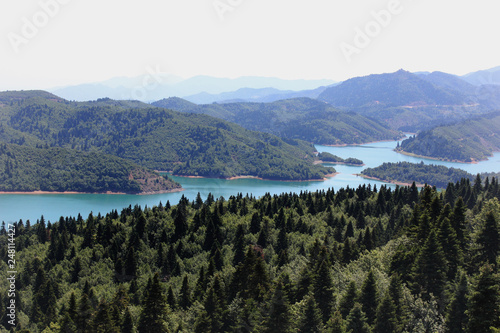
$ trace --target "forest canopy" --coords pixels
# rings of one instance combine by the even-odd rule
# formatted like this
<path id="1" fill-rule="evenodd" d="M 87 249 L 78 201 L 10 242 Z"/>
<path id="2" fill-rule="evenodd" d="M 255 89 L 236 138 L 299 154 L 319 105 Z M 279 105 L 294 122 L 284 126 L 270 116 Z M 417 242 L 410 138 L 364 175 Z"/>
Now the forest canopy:
<path id="1" fill-rule="evenodd" d="M 0 230 L 0 279 L 7 279 L 7 229 L 15 236 L 17 269 L 16 290 L 17 329 L 35 332 L 239 332 L 243 331 L 274 332 L 484 332 L 500 328 L 499 310 L 500 302 L 498 260 L 500 248 L 500 190 L 497 178 L 469 182 L 467 178 L 451 184 L 441 193 L 428 186 L 419 191 L 416 186 L 395 188 L 363 186 L 335 190 L 267 195 L 260 198 L 239 194 L 228 198 L 198 197 L 192 202 L 183 196 L 175 207 L 168 202 L 151 208 L 131 207 L 101 215 L 62 217 L 57 221 L 46 221 L 42 216 L 35 224 L 21 220 Z M 0 313 L 4 331 L 10 329 L 6 309 L 8 298 L 4 297 Z M 6 284 L 0 284 L 0 294 L 7 295 Z"/>

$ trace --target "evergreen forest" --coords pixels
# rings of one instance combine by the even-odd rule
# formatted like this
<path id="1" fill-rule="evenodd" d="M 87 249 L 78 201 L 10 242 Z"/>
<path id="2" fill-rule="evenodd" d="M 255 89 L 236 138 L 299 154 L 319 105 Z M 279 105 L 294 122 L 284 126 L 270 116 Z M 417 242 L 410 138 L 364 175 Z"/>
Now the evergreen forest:
<path id="1" fill-rule="evenodd" d="M 20 221 L 0 228 L 0 277 L 4 282 L 7 277 L 9 255 L 7 243 L 10 236 L 15 239 L 17 331 L 28 332 L 370 332 L 378 333 L 403 332 L 498 332 L 500 325 L 499 255 L 500 247 L 500 190 L 497 178 L 478 179 L 465 179 L 449 184 L 441 192 L 429 185 L 419 190 L 415 185 L 395 188 L 363 186 L 320 191 L 266 195 L 261 198 L 240 194 L 228 198 L 198 197 L 192 201 L 182 197 L 178 203 L 160 203 L 153 207 L 131 206 L 102 215 L 62 217 L 57 221 Z M 3 299 L 0 313 L 2 332 L 11 330 L 7 313 L 7 286 L 2 284 L 0 290 Z"/>

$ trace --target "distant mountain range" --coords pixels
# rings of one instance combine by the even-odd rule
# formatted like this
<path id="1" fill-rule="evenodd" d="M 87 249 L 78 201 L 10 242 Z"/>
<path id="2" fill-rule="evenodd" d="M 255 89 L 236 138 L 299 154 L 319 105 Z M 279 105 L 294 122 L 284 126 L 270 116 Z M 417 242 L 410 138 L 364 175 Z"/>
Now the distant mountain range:
<path id="1" fill-rule="evenodd" d="M 322 86 L 326 86 L 336 83 L 331 80 L 286 80 L 277 78 L 255 77 L 242 77 L 233 79 L 204 76 L 198 76 L 187 79 L 177 77 L 151 71 L 142 76 L 133 78 L 116 78 L 102 82 L 49 89 L 53 93 L 68 100 L 82 101 L 95 100 L 99 98 L 108 98 L 120 100 L 134 99 L 144 101 L 153 101 L 171 97 L 183 97 L 190 96 L 188 100 L 198 103 L 211 103 L 215 101 L 228 100 L 251 99 L 257 97 L 266 97 L 270 95 L 281 95 L 273 100 L 294 97 L 294 92 L 305 90 L 314 90 Z M 299 97 L 315 97 L 320 94 L 313 91 L 305 93 Z M 237 93 L 233 91 L 243 89 Z M 223 93 L 227 95 L 217 96 Z"/>
<path id="2" fill-rule="evenodd" d="M 403 70 L 394 73 L 378 74 L 353 78 L 326 89 L 319 95 L 318 99 L 345 110 L 352 111 L 384 122 L 394 129 L 406 131 L 417 131 L 434 127 L 438 125 L 450 123 L 486 113 L 500 108 L 500 85 L 484 85 L 476 86 L 456 76 L 440 72 L 414 74 Z"/>
<path id="3" fill-rule="evenodd" d="M 270 103 L 282 100 L 302 98 L 316 99 L 330 104 L 339 110 L 355 112 L 383 123 L 395 130 L 413 132 L 429 129 L 435 126 L 447 124 L 477 116 L 500 108 L 500 67 L 470 73 L 462 77 L 442 72 L 424 72 L 412 73 L 402 70 L 393 73 L 377 74 L 352 78 L 340 83 L 328 80 L 284 80 L 275 78 L 253 77 L 243 77 L 232 79 L 198 76 L 185 80 L 171 75 L 155 74 L 151 71 L 142 77 L 132 78 L 116 78 L 103 82 L 55 89 L 51 92 L 68 100 L 93 100 L 106 97 L 119 100 L 139 100 L 151 102 L 162 100 L 169 97 L 183 97 L 184 101 L 205 105 L 215 103 L 221 104 L 250 102 L 259 103 Z M 215 115 L 223 111 L 214 109 L 209 112 L 207 106 L 202 113 Z M 224 119 L 236 121 L 229 116 L 225 117 L 218 115 Z"/>
<path id="4" fill-rule="evenodd" d="M 462 75 L 462 79 L 474 85 L 486 85 L 493 84 L 500 85 L 500 66 L 497 67 L 493 68 L 470 73 L 463 76 Z"/>

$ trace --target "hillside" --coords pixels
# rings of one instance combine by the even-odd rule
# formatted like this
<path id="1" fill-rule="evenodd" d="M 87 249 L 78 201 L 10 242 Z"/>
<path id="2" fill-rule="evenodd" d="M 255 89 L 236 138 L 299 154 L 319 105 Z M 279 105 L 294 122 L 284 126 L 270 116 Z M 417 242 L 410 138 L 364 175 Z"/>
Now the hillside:
<path id="1" fill-rule="evenodd" d="M 447 126 L 440 126 L 427 131 L 423 131 L 417 135 L 403 141 L 398 149 L 399 151 L 412 154 L 446 160 L 470 162 L 475 161 L 484 160 L 491 156 L 492 152 L 500 150 L 500 113 L 496 112 L 483 117 L 460 122 L 456 124 Z"/>
<path id="2" fill-rule="evenodd" d="M 130 207 L 104 214 L 61 218 L 57 221 L 20 222 L 7 224 L 0 231 L 0 279 L 7 280 L 15 267 L 15 297 L 9 293 L 9 283 L 0 283 L 0 294 L 4 295 L 0 328 L 5 332 L 11 328 L 8 307 L 14 299 L 17 327 L 30 332 L 264 332 L 449 332 L 455 327 L 467 327 L 466 332 L 488 332 L 491 327 L 500 328 L 498 277 L 500 193 L 497 180 L 474 184 L 464 179 L 439 192 L 427 186 L 420 193 L 415 186 L 395 188 L 363 186 L 355 188 L 283 194 L 258 198 L 240 195 L 216 199 L 210 193 L 205 201 L 199 196 L 192 202 L 183 196 L 175 207 L 168 203 L 150 207 Z M 9 251 L 13 242 L 16 251 Z"/>
<path id="3" fill-rule="evenodd" d="M 61 148 L 36 148 L 11 144 L 0 143 L 0 191 L 9 192 L 31 192 L 36 191 L 59 192 L 106 193 L 128 193 L 132 194 L 169 192 L 180 189 L 180 185 L 170 180 L 130 162 L 116 157 L 95 152 L 83 152 Z"/>
<path id="4" fill-rule="evenodd" d="M 156 106 L 169 108 L 183 112 L 205 114 L 236 123 L 247 129 L 271 133 L 287 140 L 296 139 L 307 141 L 317 144 L 332 145 L 363 143 L 374 141 L 391 140 L 401 137 L 401 133 L 390 129 L 376 121 L 351 112 L 342 112 L 323 102 L 307 98 L 297 98 L 277 101 L 270 103 L 231 103 L 198 105 L 176 98 L 168 98 L 152 104 Z"/>
<path id="5" fill-rule="evenodd" d="M 414 74 L 400 70 L 394 73 L 378 74 L 361 77 L 352 78 L 336 86 L 330 87 L 320 94 L 318 99 L 329 103 L 336 107 L 357 112 L 362 115 L 376 119 L 398 130 L 414 132 L 440 125 L 458 121 L 489 112 L 500 106 L 500 92 L 493 89 L 484 89 L 484 87 L 473 87 L 462 79 L 449 74 L 436 72 L 428 74 Z"/>
<path id="6" fill-rule="evenodd" d="M 411 184 L 414 182 L 421 185 L 426 184 L 430 186 L 435 186 L 439 188 L 443 188 L 447 187 L 449 183 L 456 183 L 462 179 L 466 179 L 473 181 L 475 176 L 463 170 L 455 168 L 450 168 L 439 165 L 427 165 L 422 163 L 418 164 L 406 162 L 399 162 L 397 163 L 384 163 L 377 167 L 364 169 L 361 173 L 363 176 L 394 183 L 402 183 Z"/>
<path id="7" fill-rule="evenodd" d="M 334 170 L 319 165 L 313 165 L 315 148 L 305 142 L 290 139 L 287 143 L 275 136 L 269 134 L 250 131 L 231 123 L 204 115 L 181 113 L 156 107 L 140 102 L 105 99 L 89 102 L 70 102 L 62 99 L 39 97 L 31 97 L 33 93 L 19 92 L 14 93 L 0 93 L 4 101 L 0 108 L 0 141 L 31 146 L 44 145 L 87 151 L 96 151 L 120 157 L 152 170 L 173 170 L 175 175 L 183 175 L 225 178 L 242 175 L 248 175 L 277 180 L 296 180 L 323 179 L 325 175 Z"/>

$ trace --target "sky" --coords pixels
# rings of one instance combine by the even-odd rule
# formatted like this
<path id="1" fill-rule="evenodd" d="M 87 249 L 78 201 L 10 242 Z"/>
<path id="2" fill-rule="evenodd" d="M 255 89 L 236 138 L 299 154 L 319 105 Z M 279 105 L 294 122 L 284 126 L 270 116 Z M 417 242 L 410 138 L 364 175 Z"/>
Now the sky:
<path id="1" fill-rule="evenodd" d="M 500 4 L 498 0 L 318 0 L 87 0 L 0 0 L 0 90 L 45 89 L 61 86 L 102 81 L 115 77 L 131 77 L 143 75 L 152 69 L 185 78 L 201 75 L 232 78 L 243 76 L 261 76 L 288 79 L 328 79 L 339 81 L 358 76 L 395 71 L 402 68 L 411 71 L 442 71 L 459 75 L 500 65 L 500 45 L 498 41 Z"/>

